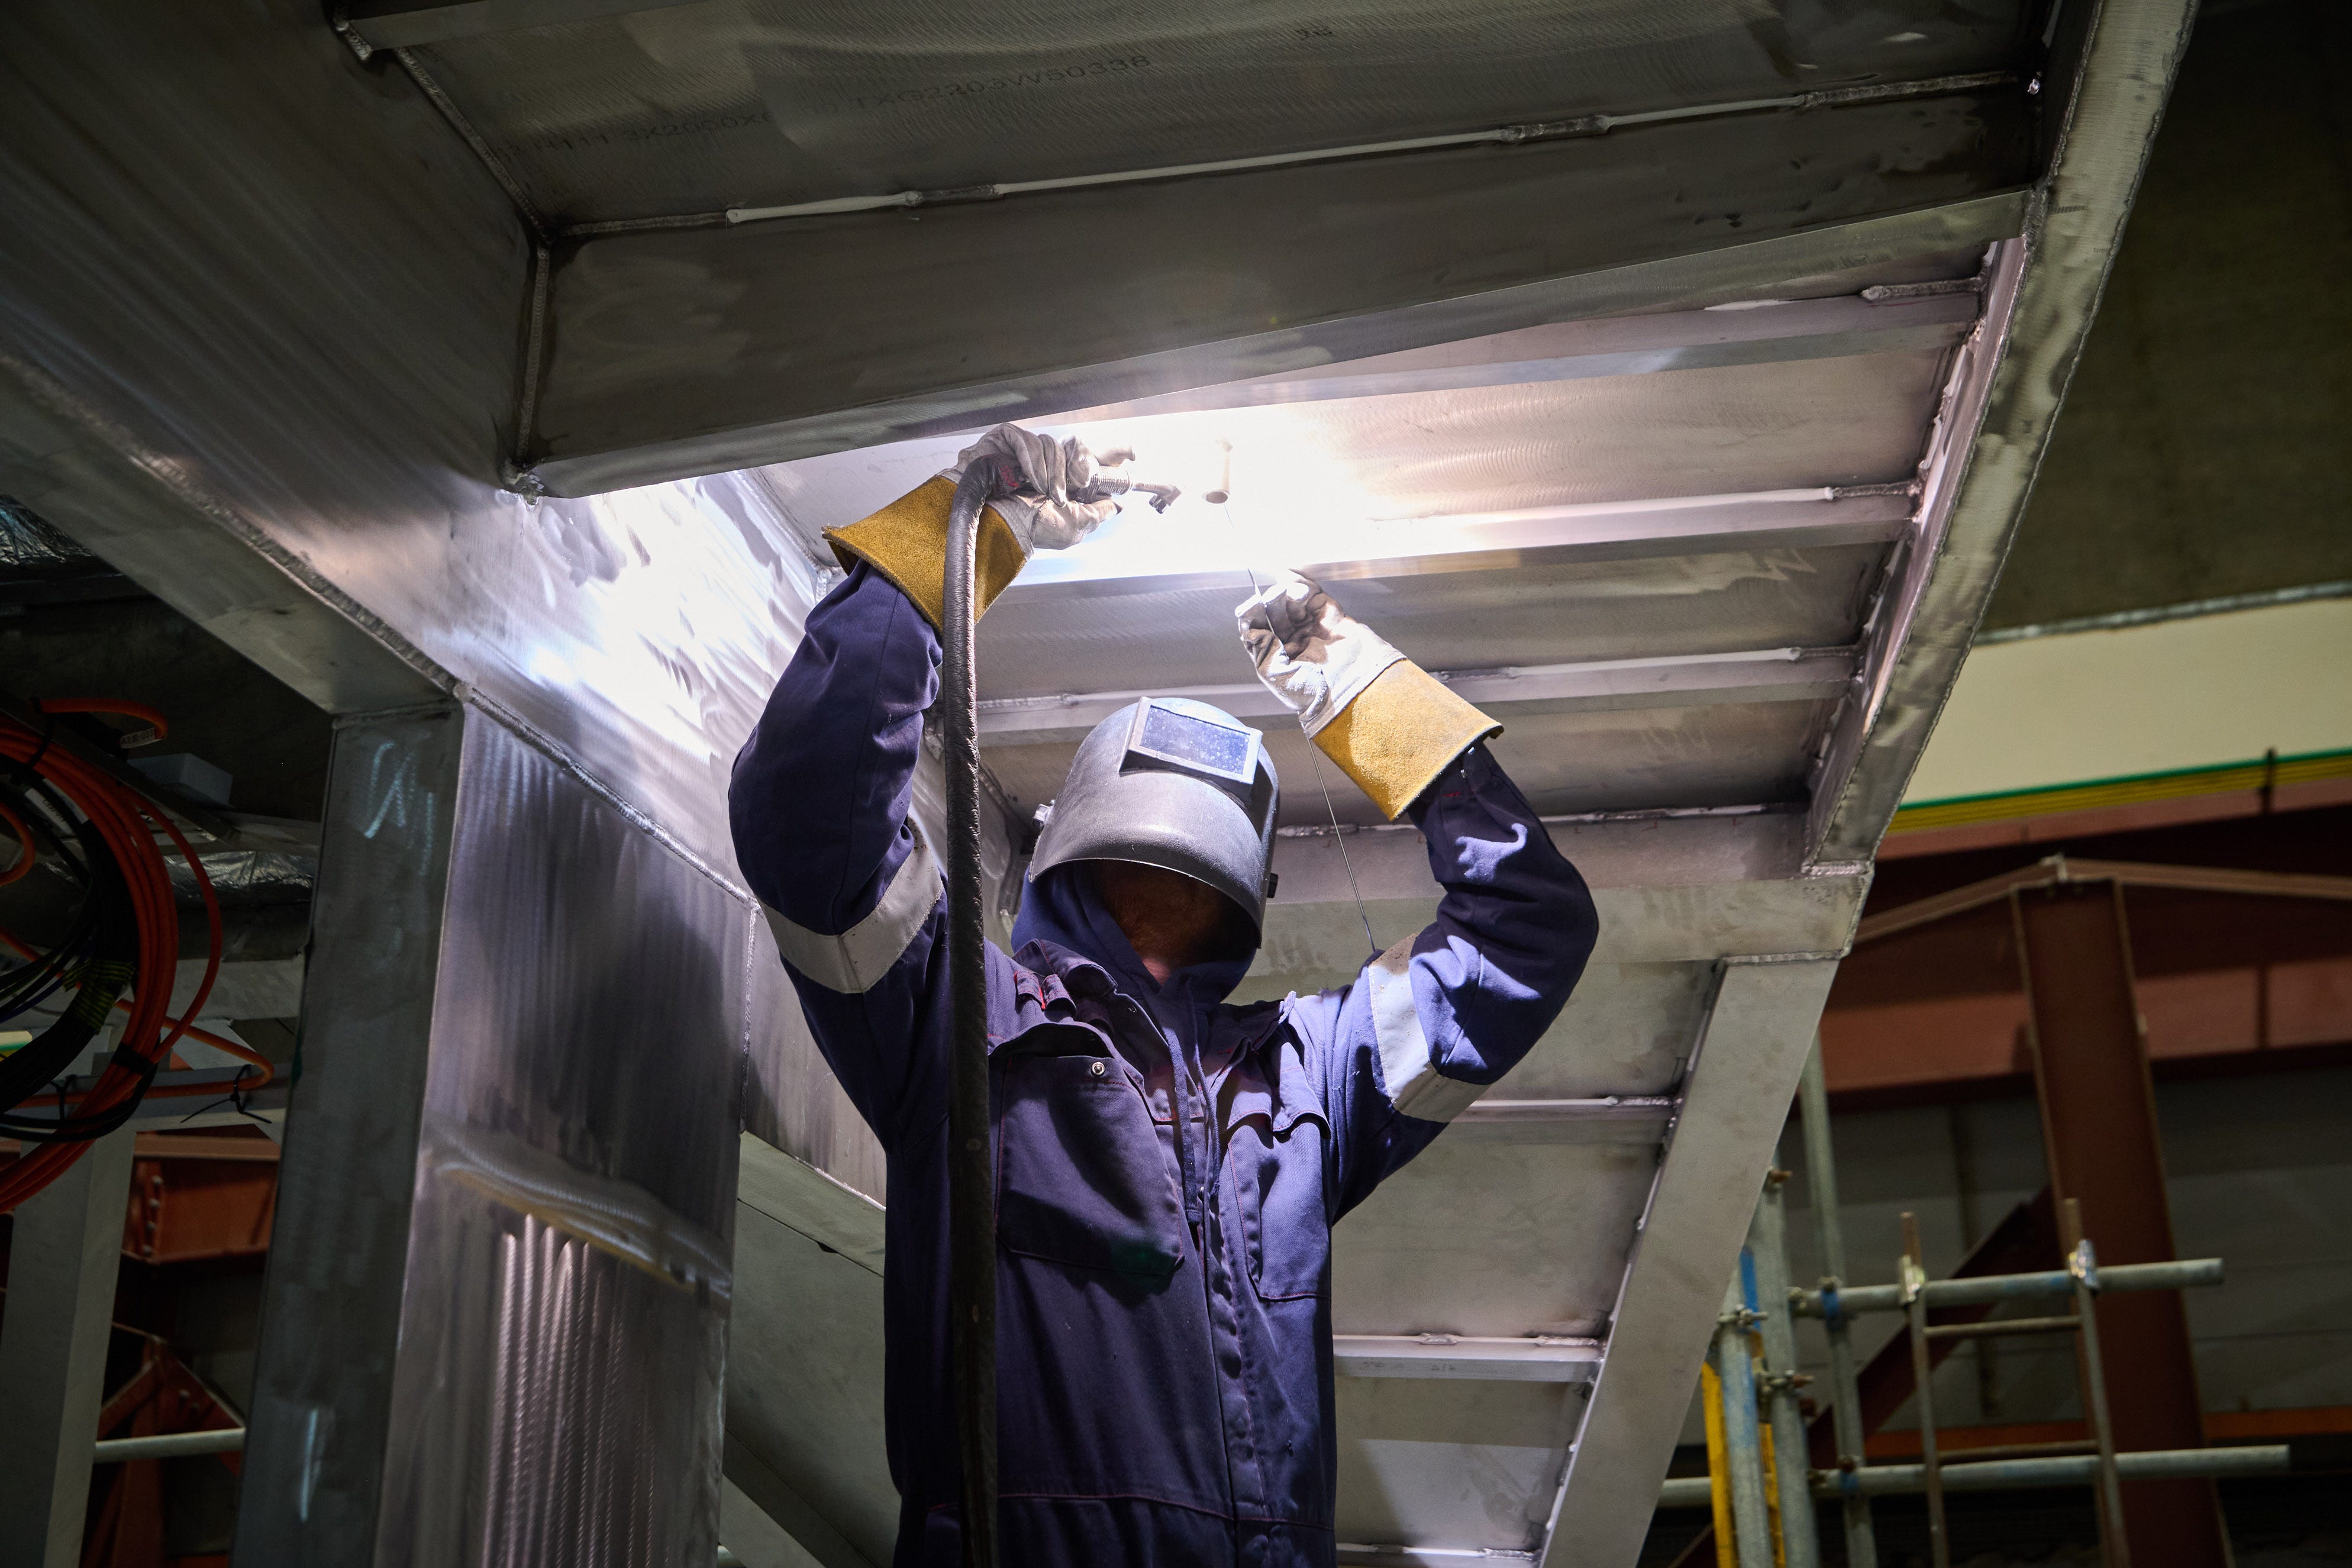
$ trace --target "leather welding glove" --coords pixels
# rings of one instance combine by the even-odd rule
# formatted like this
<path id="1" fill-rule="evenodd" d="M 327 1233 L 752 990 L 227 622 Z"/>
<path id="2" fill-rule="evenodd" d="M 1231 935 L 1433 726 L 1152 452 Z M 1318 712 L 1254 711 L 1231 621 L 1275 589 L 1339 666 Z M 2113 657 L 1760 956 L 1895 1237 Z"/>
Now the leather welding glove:
<path id="1" fill-rule="evenodd" d="M 959 454 L 955 464 L 875 514 L 824 535 L 845 571 L 863 559 L 906 593 L 936 628 L 943 626 L 944 571 L 948 518 L 955 489 L 969 465 L 984 458 L 1009 458 L 1020 468 L 1024 493 L 992 500 L 983 511 L 976 544 L 975 604 L 981 613 L 1010 584 L 1035 549 L 1065 549 L 1083 540 L 1118 510 L 1117 500 L 1103 497 L 1096 487 L 1107 466 L 1127 460 L 1131 454 L 1114 451 L 1099 461 L 1077 437 L 1057 440 L 1008 423 L 993 427 Z"/>
<path id="2" fill-rule="evenodd" d="M 1234 610 L 1241 638 L 1262 680 L 1298 718 L 1303 731 L 1393 821 L 1456 755 L 1475 742 L 1500 731 L 1501 726 L 1422 669 L 1365 625 L 1347 614 L 1318 584 L 1295 573 L 1286 573 Z"/>
<path id="3" fill-rule="evenodd" d="M 958 484 L 970 465 L 982 457 L 1010 457 L 1020 466 L 1026 493 L 992 502 L 1023 544 L 1024 561 L 1037 549 L 1061 550 L 1081 542 L 1118 510 L 1118 500 L 1101 496 L 1096 486 L 1105 469 L 1128 462 L 1133 454 L 1124 449 L 1109 450 L 1097 458 L 1078 437 L 1055 440 L 1008 422 L 987 431 L 976 443 L 959 453 L 955 465 L 939 477 Z"/>

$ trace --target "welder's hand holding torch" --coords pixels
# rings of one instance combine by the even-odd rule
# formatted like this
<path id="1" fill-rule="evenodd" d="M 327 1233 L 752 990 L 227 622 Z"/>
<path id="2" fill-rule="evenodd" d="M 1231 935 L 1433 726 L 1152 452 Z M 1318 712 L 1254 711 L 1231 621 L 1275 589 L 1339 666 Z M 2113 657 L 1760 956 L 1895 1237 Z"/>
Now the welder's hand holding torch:
<path id="1" fill-rule="evenodd" d="M 876 513 L 825 535 L 845 571 L 864 562 L 901 589 L 936 628 L 941 626 L 948 515 L 959 484 L 975 465 L 993 466 L 975 552 L 975 604 L 983 612 L 1037 550 L 1060 550 L 1078 543 L 1118 510 L 1117 497 L 1133 489 L 1151 489 L 1158 497 L 1173 498 L 1159 487 L 1136 486 L 1114 468 L 1133 456 L 1124 450 L 1095 454 L 1078 438 L 1055 439 L 1008 423 L 992 428 L 959 454 L 954 465 Z"/>
<path id="2" fill-rule="evenodd" d="M 1107 471 L 1131 460 L 1133 452 L 1116 448 L 1097 457 L 1076 437 L 1056 440 L 1009 423 L 993 427 L 959 454 L 954 466 L 940 476 L 958 483 L 974 462 L 992 461 L 1009 466 L 1005 478 L 1015 480 L 992 503 L 1021 542 L 1024 560 L 1039 549 L 1061 550 L 1081 542 L 1118 510 L 1116 497 L 1129 489 L 1125 477 Z"/>
<path id="3" fill-rule="evenodd" d="M 1339 606 L 1319 584 L 1295 573 L 1284 573 L 1234 610 L 1241 639 L 1263 683 L 1297 716 L 1302 729 L 1391 821 L 1414 801 L 1456 755 L 1502 728 Z"/>

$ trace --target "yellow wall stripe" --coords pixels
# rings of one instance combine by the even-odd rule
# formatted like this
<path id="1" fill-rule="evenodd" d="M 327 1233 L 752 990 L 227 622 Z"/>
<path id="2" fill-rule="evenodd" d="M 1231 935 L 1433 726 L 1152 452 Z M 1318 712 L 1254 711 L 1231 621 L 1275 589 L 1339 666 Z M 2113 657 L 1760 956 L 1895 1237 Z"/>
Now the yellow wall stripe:
<path id="1" fill-rule="evenodd" d="M 2271 760 L 2266 759 L 2021 791 L 1918 803 L 1900 807 L 1889 830 L 1893 834 L 2249 790 L 2352 775 L 2352 749 Z"/>

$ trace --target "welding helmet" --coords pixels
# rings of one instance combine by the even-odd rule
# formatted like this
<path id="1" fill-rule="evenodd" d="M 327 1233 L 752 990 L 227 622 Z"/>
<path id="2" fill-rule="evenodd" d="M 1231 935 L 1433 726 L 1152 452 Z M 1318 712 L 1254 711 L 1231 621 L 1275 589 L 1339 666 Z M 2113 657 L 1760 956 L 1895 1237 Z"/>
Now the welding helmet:
<path id="1" fill-rule="evenodd" d="M 1213 706 L 1188 699 L 1147 697 L 1102 720 L 1083 742 L 1045 825 L 1029 869 L 1031 879 L 1072 861 L 1115 860 L 1156 867 L 1193 879 L 1219 891 L 1248 916 L 1254 932 L 1262 927 L 1264 905 L 1275 889 L 1270 864 L 1279 784 L 1259 732 Z"/>

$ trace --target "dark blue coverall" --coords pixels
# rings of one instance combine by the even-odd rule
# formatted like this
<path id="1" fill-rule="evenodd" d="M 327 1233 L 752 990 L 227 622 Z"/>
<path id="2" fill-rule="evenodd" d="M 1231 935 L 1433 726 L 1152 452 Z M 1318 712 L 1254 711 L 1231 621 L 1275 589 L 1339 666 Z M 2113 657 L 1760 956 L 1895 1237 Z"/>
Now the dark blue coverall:
<path id="1" fill-rule="evenodd" d="M 1245 955 L 1180 971 L 1157 986 L 1097 896 L 1084 863 L 1052 871 L 1026 889 L 1009 956 L 991 947 L 987 964 L 998 1168 L 1001 1532 L 1009 1568 L 1332 1563 L 1336 1476 L 1329 1227 L 1526 1054 L 1561 1009 L 1592 948 L 1596 917 L 1584 884 L 1481 742 L 1459 755 L 1410 809 L 1444 892 L 1434 922 L 1338 990 L 1234 1007 L 1222 1003 L 1248 966 Z M 911 779 L 941 654 L 931 625 L 892 583 L 863 563 L 822 603 L 734 770 L 730 804 L 739 862 L 769 913 L 816 1043 L 888 1154 L 885 1286 L 887 1444 L 902 1505 L 896 1568 L 946 1568 L 958 1561 L 960 1509 L 950 1334 L 946 920 L 935 855 L 910 823 Z"/>

